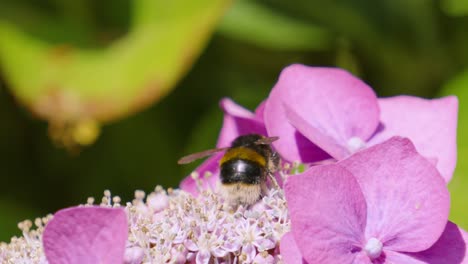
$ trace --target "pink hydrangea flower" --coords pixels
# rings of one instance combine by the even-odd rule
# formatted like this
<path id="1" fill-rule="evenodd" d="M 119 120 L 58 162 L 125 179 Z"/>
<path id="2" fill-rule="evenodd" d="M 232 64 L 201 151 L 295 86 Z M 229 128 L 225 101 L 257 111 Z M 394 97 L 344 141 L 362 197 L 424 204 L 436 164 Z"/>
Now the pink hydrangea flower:
<path id="1" fill-rule="evenodd" d="M 87 205 L 63 210 L 52 216 L 35 220 L 36 229 L 31 229 L 32 221 L 19 223 L 24 236 L 12 239 L 9 244 L 0 243 L 0 262 L 53 264 L 58 263 L 122 263 L 127 264 L 150 263 L 365 263 L 402 263 L 417 264 L 468 263 L 467 253 L 468 234 L 448 220 L 449 200 L 446 182 L 450 180 L 456 162 L 455 133 L 458 101 L 453 97 L 429 100 L 406 96 L 378 99 L 369 86 L 345 71 L 331 68 L 314 68 L 294 64 L 284 70 L 268 99 L 252 113 L 228 99 L 223 99 L 220 103 L 225 115 L 217 147 L 228 147 L 237 136 L 252 133 L 281 137 L 274 145 L 284 160 L 305 162 L 314 167 L 299 175 L 290 175 L 285 186 L 286 199 L 282 189 L 272 189 L 253 206 L 232 208 L 226 206 L 222 196 L 215 192 L 219 177 L 219 161 L 223 153 L 218 153 L 209 158 L 189 177 L 181 183 L 182 190 L 164 190 L 160 186 L 147 196 L 143 191 L 136 191 L 134 200 L 121 207 L 120 198 L 106 191 L 100 207 L 93 206 L 94 199 L 89 199 Z M 412 141 L 394 135 L 408 136 Z M 280 172 L 288 171 L 286 164 Z"/>
<path id="2" fill-rule="evenodd" d="M 284 69 L 265 104 L 264 113 L 264 122 L 269 135 L 279 136 L 279 140 L 272 144 L 283 158 L 290 161 L 313 162 L 331 157 L 337 160 L 343 159 L 362 148 L 380 143 L 393 136 L 403 136 L 411 139 L 420 153 L 434 162 L 447 182 L 451 179 L 456 164 L 456 133 L 458 102 L 454 96 L 439 99 L 427 100 L 410 96 L 402 96 L 378 99 L 372 89 L 366 84 L 346 71 L 336 68 L 309 67 L 301 65 L 292 65 Z"/>
<path id="3" fill-rule="evenodd" d="M 444 180 L 436 168 L 426 159 L 417 153 L 416 149 L 408 139 L 394 137 L 382 143 L 358 152 L 346 159 L 335 164 L 313 167 L 301 175 L 290 176 L 285 183 L 285 192 L 291 219 L 291 232 L 282 238 L 281 253 L 286 263 L 351 263 L 449 263 L 454 264 L 466 262 L 467 234 L 452 223 L 447 221 L 449 209 L 449 194 Z"/>
<path id="4" fill-rule="evenodd" d="M 43 235 L 43 241 L 44 251 L 49 264 L 63 264 L 100 263 L 104 264 L 123 263 L 125 246 L 128 235 L 127 215 L 123 209 L 115 208 L 91 207 L 74 207 L 58 211 L 50 221 L 46 225 Z"/>
<path id="5" fill-rule="evenodd" d="M 254 114 L 226 97 L 220 101 L 220 106 L 224 113 L 223 125 L 216 145 L 217 148 L 228 147 L 234 139 L 241 135 L 254 133 L 263 135 L 267 135 L 262 116 L 263 116 L 264 103 L 260 105 Z M 224 153 L 220 152 L 210 157 L 205 161 L 189 176 L 184 179 L 180 185 L 181 189 L 197 196 L 200 190 L 211 189 L 215 189 L 219 179 L 219 162 Z M 197 186 L 197 184 L 201 184 L 201 186 Z"/>

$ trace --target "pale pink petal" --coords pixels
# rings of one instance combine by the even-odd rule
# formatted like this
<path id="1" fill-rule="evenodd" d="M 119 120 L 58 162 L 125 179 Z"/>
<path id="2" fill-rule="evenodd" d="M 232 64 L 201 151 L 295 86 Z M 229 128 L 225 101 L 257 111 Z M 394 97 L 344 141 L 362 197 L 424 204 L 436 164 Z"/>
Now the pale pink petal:
<path id="1" fill-rule="evenodd" d="M 213 256 L 218 257 L 224 257 L 226 256 L 228 252 L 227 251 L 224 247 L 216 247 L 211 249 L 211 254 L 212 252 Z"/>
<path id="2" fill-rule="evenodd" d="M 269 134 L 279 136 L 280 140 L 274 143 L 276 149 L 289 160 L 316 161 L 318 157 L 313 143 L 338 159 L 346 157 L 349 153 L 336 152 L 333 145 L 338 144 L 345 148 L 349 146 L 349 141 L 354 138 L 365 141 L 372 136 L 379 123 L 379 109 L 376 96 L 372 89 L 363 82 L 346 71 L 336 68 L 309 67 L 302 65 L 291 65 L 283 70 L 277 83 L 270 94 L 264 110 L 265 125 Z M 287 118 L 283 105 L 287 105 L 295 113 L 307 121 L 307 126 L 312 126 L 313 130 L 322 135 L 308 139 L 309 135 L 303 135 L 296 129 L 299 124 Z M 332 140 L 320 141 L 325 138 Z"/>
<path id="3" fill-rule="evenodd" d="M 155 213 L 159 212 L 167 208 L 169 204 L 169 198 L 166 193 L 161 193 L 152 193 L 147 197 L 146 201 L 148 205 L 148 207 L 152 209 Z"/>
<path id="4" fill-rule="evenodd" d="M 424 251 L 415 253 L 409 255 L 415 258 L 425 262 L 423 263 L 438 264 L 442 264 L 446 263 L 455 264 L 464 264 L 468 263 L 468 233 L 451 222 L 447 222 L 445 229 L 441 236 L 435 244 L 430 248 Z"/>
<path id="5" fill-rule="evenodd" d="M 187 239 L 184 243 L 185 246 L 188 250 L 193 251 L 198 251 L 199 249 L 198 245 L 192 240 L 191 239 Z"/>
<path id="6" fill-rule="evenodd" d="M 196 256 L 196 264 L 208 264 L 211 257 L 211 255 L 209 251 L 205 250 L 202 250 L 198 252 Z"/>
<path id="7" fill-rule="evenodd" d="M 269 254 L 263 255 L 265 253 L 258 253 L 256 257 L 254 258 L 253 263 L 258 264 L 274 264 L 278 262 L 275 262 L 275 258 L 273 256 Z"/>
<path id="8" fill-rule="evenodd" d="M 141 264 L 143 260 L 145 254 L 144 250 L 140 247 L 134 246 L 136 247 L 132 247 L 126 248 L 124 258 L 124 264 Z"/>
<path id="9" fill-rule="evenodd" d="M 253 243 L 257 248 L 260 251 L 266 251 L 275 248 L 275 242 L 273 238 L 262 238 L 260 239 L 255 240 L 257 241 L 253 241 Z"/>
<path id="10" fill-rule="evenodd" d="M 181 252 L 180 250 L 173 247 L 171 250 L 171 261 L 174 261 L 174 263 L 189 263 L 187 260 L 187 255 L 188 251 L 187 249 L 183 249 Z M 140 264 L 142 264 L 141 262 Z"/>
<path id="11" fill-rule="evenodd" d="M 275 258 L 271 255 L 264 252 L 262 252 L 257 254 L 253 261 L 253 263 L 258 264 L 274 264 L 278 262 L 275 262 Z M 291 262 L 284 262 L 286 263 L 290 263 L 294 264 Z"/>
<path id="12" fill-rule="evenodd" d="M 303 257 L 309 264 L 316 263 L 351 263 L 362 245 L 366 219 L 366 204 L 362 193 L 356 180 L 350 172 L 336 165 L 314 166 L 302 174 L 291 176 L 285 182 L 285 193 L 290 212 L 292 234 Z"/>
<path id="13" fill-rule="evenodd" d="M 246 258 L 245 262 L 247 263 L 251 263 L 253 259 L 254 259 L 256 255 L 256 251 L 255 247 L 251 244 L 248 244 L 242 247 L 242 254 L 246 256 Z"/>
<path id="14" fill-rule="evenodd" d="M 280 247 L 280 253 L 285 263 L 298 264 L 305 263 L 303 260 L 302 255 L 298 248 L 293 236 L 292 232 L 288 232 L 281 238 Z"/>
<path id="15" fill-rule="evenodd" d="M 367 216 L 366 239 L 374 237 L 380 240 L 384 245 L 384 249 L 399 251 L 415 252 L 427 249 L 438 239 L 445 227 L 449 210 L 449 194 L 444 180 L 434 166 L 426 159 L 417 153 L 412 143 L 407 139 L 399 137 L 394 137 L 385 142 L 361 151 L 346 159 L 336 164 L 342 166 L 351 172 L 356 178 L 361 188 L 367 203 Z"/>
<path id="16" fill-rule="evenodd" d="M 124 258 L 125 246 L 128 235 L 127 217 L 123 209 L 114 208 L 92 207 L 74 207 L 61 210 L 56 213 L 53 218 L 46 226 L 43 236 L 43 242 L 45 254 L 50 264 L 63 264 L 100 263 L 104 264 L 123 263 Z"/>
<path id="17" fill-rule="evenodd" d="M 240 249 L 241 245 L 241 241 L 236 239 L 237 240 L 231 239 L 229 239 L 224 241 L 224 249 L 228 252 L 234 252 Z"/>
<path id="18" fill-rule="evenodd" d="M 408 96 L 399 96 L 395 97 L 378 99 L 381 110 L 381 117 L 382 127 L 368 143 L 372 145 L 383 141 L 393 136 L 401 136 L 410 138 L 420 153 L 425 157 L 436 161 L 437 167 L 447 182 L 451 179 L 456 163 L 457 156 L 456 147 L 456 134 L 457 124 L 458 102 L 457 98 L 453 96 L 430 100 Z"/>

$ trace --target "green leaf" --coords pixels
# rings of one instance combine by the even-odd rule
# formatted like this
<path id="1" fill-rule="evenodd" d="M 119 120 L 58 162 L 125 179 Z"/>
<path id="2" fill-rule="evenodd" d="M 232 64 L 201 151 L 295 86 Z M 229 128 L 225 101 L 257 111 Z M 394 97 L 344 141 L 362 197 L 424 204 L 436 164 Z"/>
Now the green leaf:
<path id="1" fill-rule="evenodd" d="M 468 15 L 468 1 L 464 0 L 444 0 L 441 2 L 442 8 L 448 15 L 455 16 L 464 16 Z"/>
<path id="2" fill-rule="evenodd" d="M 331 35 L 325 30 L 317 26 L 306 23 L 276 12 L 260 4 L 247 0 L 238 0 L 234 5 L 226 14 L 220 25 L 219 30 L 222 34 L 266 48 L 280 50 L 321 50 L 330 49 Z"/>
<path id="3" fill-rule="evenodd" d="M 40 216 L 37 210 L 30 207 L 28 208 L 21 204 L 10 199 L 0 198 L 0 209 L 2 213 L 0 219 L 0 241 L 9 242 L 12 236 L 18 236 L 22 233 L 18 228 L 18 223 L 26 219 L 30 219 L 34 220 L 33 216 L 34 217 Z"/>
<path id="4" fill-rule="evenodd" d="M 465 229 L 468 229 L 468 211 L 465 209 L 468 208 L 468 137 L 465 136 L 468 134 L 468 69 L 457 77 L 449 82 L 442 90 L 442 95 L 456 95 L 459 100 L 458 135 L 458 156 L 457 167 L 454 176 L 450 182 L 449 187 L 451 194 L 451 208 L 450 219 Z"/>
<path id="5" fill-rule="evenodd" d="M 73 122 L 92 119 L 104 122 L 114 120 L 137 111 L 158 100 L 168 93 L 193 63 L 205 45 L 227 4 L 227 0 L 178 1 L 133 0 L 133 9 L 132 24 L 128 34 L 103 49 L 81 49 L 65 43 L 61 45 L 52 44 L 22 32 L 14 25 L 0 21 L 0 65 L 12 91 L 18 100 L 39 116 L 52 122 Z"/>

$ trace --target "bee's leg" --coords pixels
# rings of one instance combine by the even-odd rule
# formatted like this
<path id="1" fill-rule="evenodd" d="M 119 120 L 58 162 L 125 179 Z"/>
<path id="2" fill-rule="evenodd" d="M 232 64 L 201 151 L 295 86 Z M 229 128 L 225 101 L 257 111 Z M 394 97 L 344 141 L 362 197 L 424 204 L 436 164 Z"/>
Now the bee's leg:
<path id="1" fill-rule="evenodd" d="M 280 164 L 280 158 L 277 152 L 272 152 L 270 155 L 269 161 L 268 164 L 268 170 L 273 173 L 279 170 Z"/>
<path id="2" fill-rule="evenodd" d="M 261 191 L 260 200 L 263 197 L 268 195 L 269 190 L 267 186 L 266 182 L 263 182 L 261 185 Z"/>
<path id="3" fill-rule="evenodd" d="M 273 152 L 270 154 L 270 158 L 268 163 L 267 174 L 270 179 L 271 182 L 276 189 L 279 189 L 279 186 L 277 181 L 273 173 L 279 170 L 280 162 L 280 158 L 277 152 Z"/>
<path id="4" fill-rule="evenodd" d="M 270 179 L 270 180 L 273 185 L 275 189 L 279 189 L 280 188 L 278 183 L 275 177 L 272 172 L 268 171 L 267 174 Z"/>

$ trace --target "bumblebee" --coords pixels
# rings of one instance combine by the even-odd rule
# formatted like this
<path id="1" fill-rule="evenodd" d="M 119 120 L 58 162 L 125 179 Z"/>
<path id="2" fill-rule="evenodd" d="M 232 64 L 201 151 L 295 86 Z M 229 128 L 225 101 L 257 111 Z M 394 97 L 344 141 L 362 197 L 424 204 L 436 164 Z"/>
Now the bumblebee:
<path id="1" fill-rule="evenodd" d="M 258 201 L 261 197 L 268 189 L 266 184 L 268 176 L 277 189 L 279 187 L 273 174 L 279 168 L 279 155 L 271 148 L 270 144 L 278 139 L 278 137 L 267 137 L 257 134 L 246 134 L 238 137 L 232 141 L 231 146 L 223 148 L 212 149 L 192 154 L 181 158 L 177 163 L 182 164 L 189 163 L 197 159 L 205 157 L 219 152 L 226 151 L 220 162 L 220 193 L 230 205 L 250 205 Z"/>

